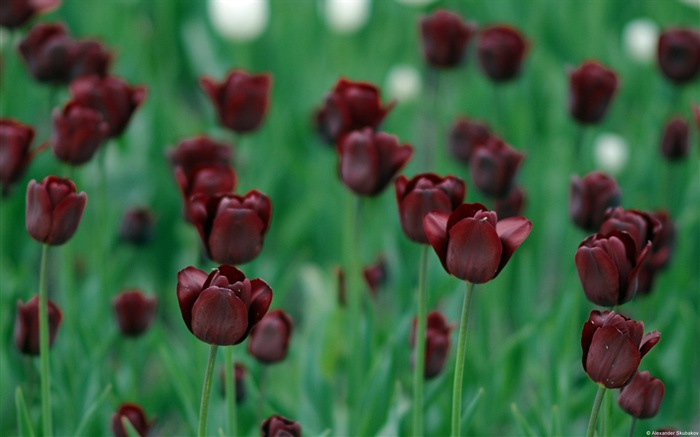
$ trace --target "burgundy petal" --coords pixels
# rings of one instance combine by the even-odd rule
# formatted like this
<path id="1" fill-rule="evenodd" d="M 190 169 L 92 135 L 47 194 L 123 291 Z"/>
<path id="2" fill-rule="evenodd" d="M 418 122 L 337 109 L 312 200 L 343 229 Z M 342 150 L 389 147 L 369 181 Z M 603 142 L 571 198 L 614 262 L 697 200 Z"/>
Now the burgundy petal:
<path id="1" fill-rule="evenodd" d="M 629 380 L 638 368 L 641 358 L 639 350 L 629 337 L 612 326 L 604 326 L 596 331 L 593 336 L 590 348 L 587 355 L 586 371 L 592 379 L 608 388 L 620 388 Z"/>
<path id="2" fill-rule="evenodd" d="M 242 209 L 228 209 L 219 212 L 214 219 L 208 242 L 209 248 L 209 254 L 212 260 L 224 264 L 232 264 L 237 265 L 251 261 L 261 251 L 263 242 L 262 235 L 264 225 L 256 213 L 250 210 Z"/>
<path id="3" fill-rule="evenodd" d="M 450 215 L 442 212 L 432 212 L 425 215 L 423 219 L 423 225 L 425 233 L 431 245 L 432 246 L 446 271 L 449 271 L 446 264 L 448 245 L 447 225 Z"/>
<path id="4" fill-rule="evenodd" d="M 252 290 L 252 300 L 249 307 L 249 320 L 250 328 L 262 319 L 262 318 L 268 310 L 272 300 L 273 295 L 271 287 L 262 279 L 254 279 L 250 281 Z"/>
<path id="5" fill-rule="evenodd" d="M 532 224 L 529 220 L 524 217 L 511 217 L 497 222 L 496 226 L 496 230 L 503 247 L 503 251 L 497 274 L 503 269 L 517 248 L 521 245 L 531 232 Z"/>
<path id="6" fill-rule="evenodd" d="M 575 262 L 580 280 L 587 298 L 592 302 L 598 305 L 611 307 L 618 304 L 617 299 L 619 288 L 619 277 L 617 269 L 607 253 L 602 249 L 598 247 L 587 247 L 583 246 L 578 249 L 575 256 Z"/>
<path id="7" fill-rule="evenodd" d="M 205 272 L 190 266 L 178 272 L 177 295 L 178 301 L 183 319 L 190 331 L 192 331 L 192 307 L 202 291 L 202 287 L 208 276 Z"/>
<path id="8" fill-rule="evenodd" d="M 52 208 L 48 194 L 43 184 L 39 184 L 35 180 L 31 180 L 28 186 L 26 196 L 26 224 L 27 230 L 33 239 L 39 242 L 45 242 L 49 235 L 51 227 L 51 216 L 50 212 Z"/>
<path id="9" fill-rule="evenodd" d="M 641 357 L 643 357 L 659 342 L 660 338 L 660 333 L 657 331 L 653 331 L 646 334 L 643 338 L 640 345 L 640 349 Z"/>
<path id="10" fill-rule="evenodd" d="M 220 345 L 236 345 L 246 332 L 248 321 L 247 309 L 244 303 L 229 290 L 215 287 L 211 287 L 201 292 L 192 309 L 192 331 L 195 336 L 206 343 Z"/>
<path id="11" fill-rule="evenodd" d="M 70 239 L 76 231 L 79 224 L 85 208 L 87 200 L 87 195 L 83 192 L 76 194 L 72 194 L 63 199 L 54 209 L 50 235 L 52 236 L 51 240 L 49 244 L 55 245 L 59 245 L 64 243 Z"/>
<path id="12" fill-rule="evenodd" d="M 460 279 L 478 284 L 492 280 L 499 266 L 503 248 L 495 229 L 490 223 L 484 221 L 471 219 L 464 219 L 452 227 L 449 231 L 449 238 L 446 262 L 449 273 Z"/>

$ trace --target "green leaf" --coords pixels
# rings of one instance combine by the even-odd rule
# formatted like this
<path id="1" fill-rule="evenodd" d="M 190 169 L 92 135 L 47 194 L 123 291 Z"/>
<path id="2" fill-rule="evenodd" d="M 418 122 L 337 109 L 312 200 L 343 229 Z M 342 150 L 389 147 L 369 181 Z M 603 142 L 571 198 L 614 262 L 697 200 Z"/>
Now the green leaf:
<path id="1" fill-rule="evenodd" d="M 17 386 L 15 394 L 15 402 L 17 411 L 17 415 L 19 430 L 19 435 L 26 435 L 30 437 L 34 437 L 34 432 L 22 391 L 21 387 Z"/>

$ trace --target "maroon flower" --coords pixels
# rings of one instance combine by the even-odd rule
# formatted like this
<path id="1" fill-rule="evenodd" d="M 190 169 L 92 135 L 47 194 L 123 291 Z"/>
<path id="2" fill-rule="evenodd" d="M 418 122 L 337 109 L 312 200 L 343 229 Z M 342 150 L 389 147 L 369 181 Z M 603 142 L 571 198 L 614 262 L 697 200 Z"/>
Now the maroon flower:
<path id="1" fill-rule="evenodd" d="M 333 90 L 325 96 L 323 106 L 316 111 L 315 116 L 316 129 L 325 142 L 332 145 L 336 144 L 343 136 L 352 131 L 367 128 L 376 130 L 386 115 L 394 106 L 394 102 L 382 107 L 380 97 L 380 91 L 375 85 L 364 82 L 354 82 L 341 78 L 336 84 Z"/>
<path id="2" fill-rule="evenodd" d="M 636 372 L 629 383 L 621 389 L 618 399 L 618 404 L 625 412 L 638 419 L 644 419 L 654 417 L 658 412 L 664 396 L 665 391 L 665 387 L 662 381 L 650 375 L 648 371 Z"/>
<path id="3" fill-rule="evenodd" d="M 266 314 L 250 333 L 250 339 L 248 345 L 248 350 L 250 354 L 263 364 L 273 364 L 281 361 L 286 357 L 293 328 L 293 321 L 283 310 L 277 309 Z"/>
<path id="4" fill-rule="evenodd" d="M 457 278 L 474 283 L 483 283 L 494 279 L 505 266 L 515 251 L 527 237 L 531 231 L 532 223 L 524 217 L 513 217 L 498 221 L 496 213 L 488 210 L 481 203 L 462 204 L 450 214 L 442 212 L 430 212 L 423 219 L 425 233 L 446 271 Z"/>
<path id="5" fill-rule="evenodd" d="M 72 80 L 82 76 L 97 75 L 103 77 L 107 75 L 112 59 L 112 54 L 105 48 L 103 44 L 96 40 L 88 39 L 78 39 L 75 43 L 77 48 L 76 51 L 76 57 L 72 67 L 71 76 Z"/>
<path id="6" fill-rule="evenodd" d="M 424 363 L 424 378 L 429 379 L 433 378 L 441 373 L 443 369 L 449 353 L 450 341 L 450 333 L 452 328 L 448 323 L 444 315 L 437 311 L 432 311 L 427 315 L 426 336 Z M 411 347 L 415 347 L 415 340 L 417 320 L 414 318 L 410 339 Z"/>
<path id="7" fill-rule="evenodd" d="M 656 228 L 653 236 L 650 254 L 641 267 L 638 282 L 638 287 L 637 294 L 645 295 L 651 292 L 653 288 L 657 274 L 667 268 L 673 253 L 675 243 L 676 233 L 675 226 L 669 214 L 665 211 L 657 211 L 651 214 L 653 218 L 661 225 Z"/>
<path id="8" fill-rule="evenodd" d="M 524 190 L 520 187 L 514 187 L 506 197 L 494 200 L 494 210 L 501 219 L 512 217 L 519 216 L 523 210 L 526 202 L 526 196 Z"/>
<path id="9" fill-rule="evenodd" d="M 489 128 L 486 124 L 476 121 L 471 121 L 463 117 L 459 117 L 454 124 L 449 135 L 449 151 L 453 157 L 464 164 L 468 164 L 474 150 L 480 145 L 484 144 L 492 136 Z"/>
<path id="10" fill-rule="evenodd" d="M 110 428 L 115 437 L 128 437 L 129 435 L 122 423 L 122 419 L 124 418 L 130 422 L 134 429 L 141 437 L 146 437 L 153 425 L 153 422 L 148 420 L 143 410 L 139 405 L 132 403 L 125 403 L 120 405 L 117 412 L 112 417 L 110 424 Z"/>
<path id="11" fill-rule="evenodd" d="M 301 427 L 298 423 L 279 415 L 275 415 L 266 419 L 261 425 L 261 437 L 301 437 L 302 435 Z"/>
<path id="12" fill-rule="evenodd" d="M 644 335 L 644 322 L 637 322 L 614 312 L 592 310 L 589 318 L 583 326 L 581 339 L 583 368 L 593 381 L 608 388 L 619 388 L 625 385 L 636 372 L 642 357 L 657 344 L 661 335 L 656 331 Z"/>
<path id="13" fill-rule="evenodd" d="M 134 112 L 140 105 L 146 97 L 146 88 L 142 86 L 132 87 L 121 79 L 114 76 L 99 77 L 95 76 L 86 76 L 74 80 L 70 85 L 71 96 L 78 104 L 94 109 L 101 113 L 109 126 L 109 138 L 119 137 L 125 129 Z"/>
<path id="14" fill-rule="evenodd" d="M 613 71 L 606 68 L 594 61 L 588 61 L 569 73 L 569 81 L 570 85 L 568 101 L 568 109 L 572 117 L 581 124 L 594 124 L 602 120 L 617 89 L 618 85 L 617 75 Z"/>
<path id="15" fill-rule="evenodd" d="M 76 231 L 81 219 L 87 200 L 87 196 L 84 192 L 78 193 L 75 185 L 71 180 L 52 176 L 48 176 L 38 183 L 34 180 L 29 181 L 26 197 L 26 228 L 32 238 L 38 242 L 53 245 L 60 245 L 68 241 Z"/>
<path id="16" fill-rule="evenodd" d="M 665 126 L 661 142 L 661 152 L 663 156 L 672 161 L 680 160 L 686 157 L 689 151 L 690 133 L 689 125 L 683 118 L 677 117 L 670 120 Z"/>
<path id="17" fill-rule="evenodd" d="M 38 296 L 34 296 L 25 305 L 19 299 L 17 305 L 17 316 L 14 328 L 14 344 L 21 353 L 29 355 L 39 355 L 40 351 L 39 330 L 39 300 Z M 48 299 L 47 303 L 49 335 L 49 346 L 53 345 L 60 325 L 62 320 L 62 314 L 58 306 Z"/>
<path id="18" fill-rule="evenodd" d="M 363 268 L 363 276 L 372 296 L 376 296 L 380 289 L 380 288 L 384 286 L 388 279 L 388 272 L 386 260 L 382 255 L 374 263 Z"/>
<path id="19" fill-rule="evenodd" d="M 129 337 L 137 337 L 146 331 L 152 323 L 155 313 L 158 299 L 154 296 L 150 298 L 145 297 L 139 289 L 122 291 L 112 302 L 119 328 L 123 335 Z"/>
<path id="20" fill-rule="evenodd" d="M 648 213 L 634 209 L 626 210 L 620 206 L 607 211 L 603 222 L 600 227 L 600 234 L 607 234 L 615 230 L 624 231 L 628 233 L 634 241 L 637 253 L 639 253 L 650 241 L 654 241 L 656 233 L 660 232 L 662 224 L 655 217 Z"/>
<path id="21" fill-rule="evenodd" d="M 588 174 L 582 179 L 577 176 L 572 177 L 570 185 L 569 213 L 575 225 L 584 230 L 592 232 L 599 230 L 608 208 L 619 206 L 621 203 L 621 192 L 615 179 L 601 172 L 593 172 Z"/>
<path id="22" fill-rule="evenodd" d="M 51 140 L 51 147 L 55 155 L 60 161 L 75 165 L 83 164 L 89 161 L 103 142 L 107 139 L 109 128 L 101 113 L 91 108 L 82 106 L 74 101 L 69 101 L 62 110 L 55 109 L 52 115 L 54 130 Z"/>
<path id="23" fill-rule="evenodd" d="M 126 211 L 122 217 L 119 229 L 119 240 L 139 246 L 149 243 L 153 239 L 154 216 L 150 209 L 142 207 L 136 207 Z"/>
<path id="24" fill-rule="evenodd" d="M 375 196 L 381 192 L 396 174 L 411 158 L 414 149 L 408 144 L 400 145 L 396 137 L 383 133 L 374 133 L 369 127 L 359 131 L 354 131 L 343 138 L 336 148 L 339 157 L 338 172 L 345 185 L 358 195 L 369 196 Z"/>
<path id="25" fill-rule="evenodd" d="M 256 257 L 262 248 L 264 237 L 269 227 L 271 216 L 271 202 L 266 195 L 256 190 L 252 190 L 243 196 L 232 194 L 218 194 L 210 197 L 205 194 L 195 194 L 190 201 L 190 211 L 194 224 L 198 231 L 208 256 L 212 260 L 219 263 L 225 263 L 237 265 L 251 261 Z"/>
<path id="26" fill-rule="evenodd" d="M 465 23 L 457 14 L 444 10 L 438 10 L 430 16 L 421 18 L 420 23 L 421 38 L 423 55 L 427 63 L 438 68 L 452 68 L 458 66 L 462 61 L 465 55 L 468 42 L 476 31 L 476 26 L 471 23 Z"/>
<path id="27" fill-rule="evenodd" d="M 0 0 L 0 26 L 11 29 L 16 28 L 21 26 L 38 14 L 48 12 L 56 8 L 61 4 L 61 0 Z"/>
<path id="28" fill-rule="evenodd" d="M 449 214 L 463 202 L 466 192 L 466 186 L 462 180 L 453 176 L 447 176 L 443 178 L 435 174 L 427 173 L 417 175 L 409 180 L 403 175 L 395 179 L 395 190 L 401 224 L 403 231 L 411 241 L 427 245 L 429 241 L 423 228 L 423 218 L 428 212 L 439 211 Z"/>
<path id="29" fill-rule="evenodd" d="M 267 311 L 272 299 L 272 290 L 266 282 L 260 279 L 247 279 L 241 271 L 231 265 L 221 265 L 209 274 L 190 266 L 178 272 L 177 298 L 183 318 L 189 330 L 199 339 L 205 343 L 219 345 L 232 345 L 241 343 L 247 337 L 251 330 L 263 317 Z"/>
<path id="30" fill-rule="evenodd" d="M 657 51 L 657 58 L 659 67 L 661 71 L 669 80 L 679 84 L 687 83 L 695 79 L 700 71 L 700 32 L 687 28 L 675 28 L 666 30 L 659 36 Z"/>
<path id="31" fill-rule="evenodd" d="M 34 137 L 34 129 L 30 126 L 18 122 L 12 119 L 0 118 L 0 184 L 2 184 L 2 192 L 3 196 L 8 195 L 14 183 L 21 177 L 33 156 L 30 150 L 31 144 Z"/>
<path id="32" fill-rule="evenodd" d="M 485 143 L 475 149 L 472 153 L 470 161 L 470 167 L 473 184 L 485 195 L 496 198 L 502 198 L 508 195 L 513 188 L 517 173 L 525 154 L 517 151 L 495 136 L 491 136 Z"/>
<path id="33" fill-rule="evenodd" d="M 271 83 L 271 78 L 269 74 L 251 75 L 241 70 L 232 70 L 222 83 L 216 83 L 212 78 L 204 77 L 200 79 L 200 84 L 211 100 L 217 113 L 220 123 L 226 127 L 238 133 L 247 133 L 258 129 L 267 113 Z"/>
<path id="34" fill-rule="evenodd" d="M 246 367 L 236 361 L 233 372 L 235 380 L 235 394 L 236 404 L 240 404 L 243 403 L 246 397 L 245 382 L 244 383 L 247 373 Z M 225 376 L 226 368 L 221 367 L 219 377 L 219 391 L 222 396 L 225 395 Z"/>
<path id="35" fill-rule="evenodd" d="M 528 44 L 520 32 L 515 28 L 505 25 L 497 25 L 486 28 L 480 31 L 477 40 L 477 57 L 481 68 L 486 75 L 494 82 L 504 82 L 514 79 L 520 72 L 524 57 L 528 49 Z"/>

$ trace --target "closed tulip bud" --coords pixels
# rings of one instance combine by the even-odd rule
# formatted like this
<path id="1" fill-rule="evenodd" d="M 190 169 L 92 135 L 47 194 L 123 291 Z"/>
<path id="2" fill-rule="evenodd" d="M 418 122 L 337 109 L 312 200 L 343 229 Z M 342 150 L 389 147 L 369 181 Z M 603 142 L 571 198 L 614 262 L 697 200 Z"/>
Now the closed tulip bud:
<path id="1" fill-rule="evenodd" d="M 110 424 L 110 429 L 115 437 L 127 437 L 130 435 L 127 431 L 121 421 L 125 419 L 129 421 L 136 432 L 142 437 L 146 437 L 153 425 L 153 422 L 148 420 L 143 410 L 139 405 L 132 403 L 125 403 L 120 405 L 117 412 L 112 417 Z"/>
<path id="2" fill-rule="evenodd" d="M 248 345 L 248 350 L 250 354 L 260 362 L 266 364 L 273 364 L 281 361 L 286 357 L 293 328 L 293 321 L 284 311 L 277 309 L 266 314 L 250 333 L 250 339 Z"/>
<path id="3" fill-rule="evenodd" d="M 638 254 L 650 241 L 654 241 L 656 233 L 661 231 L 662 223 L 649 213 L 633 209 L 627 210 L 621 207 L 617 207 L 608 210 L 602 223 L 600 229 L 600 234 L 607 234 L 615 230 L 627 232 L 633 239 Z"/>
<path id="4" fill-rule="evenodd" d="M 495 136 L 491 136 L 486 142 L 472 152 L 470 162 L 470 168 L 473 182 L 477 189 L 486 195 L 495 198 L 502 198 L 508 195 L 513 188 L 518 171 L 525 154 L 517 151 Z"/>
<path id="5" fill-rule="evenodd" d="M 572 117 L 581 124 L 595 124 L 602 120 L 618 87 L 618 81 L 616 73 L 606 68 L 594 61 L 588 61 L 569 73 L 569 86 L 568 109 Z"/>
<path id="6" fill-rule="evenodd" d="M 150 298 L 145 297 L 140 290 L 128 290 L 120 293 L 112 302 L 119 328 L 123 335 L 129 337 L 136 337 L 144 333 L 150 326 L 154 318 L 157 304 L 157 300 L 155 296 Z"/>
<path id="7" fill-rule="evenodd" d="M 79 165 L 88 162 L 107 138 L 109 126 L 100 113 L 92 108 L 82 106 L 75 101 L 71 101 L 61 110 L 55 109 L 52 115 L 54 131 L 50 144 L 55 156 L 61 161 L 73 165 Z"/>
<path id="8" fill-rule="evenodd" d="M 432 379 L 441 373 L 443 369 L 449 353 L 450 341 L 450 333 L 452 328 L 448 323 L 444 315 L 437 311 L 431 311 L 427 316 L 425 352 L 424 379 Z M 417 322 L 414 318 L 410 340 L 411 347 L 415 347 L 415 334 Z"/>
<path id="9" fill-rule="evenodd" d="M 119 239 L 124 242 L 139 246 L 145 245 L 151 242 L 153 238 L 153 232 L 155 217 L 149 208 L 137 207 L 126 211 L 122 217 L 119 228 Z"/>
<path id="10" fill-rule="evenodd" d="M 424 217 L 423 222 L 425 232 L 442 265 L 448 273 L 462 280 L 477 284 L 487 282 L 495 278 L 503 269 L 515 251 L 524 241 L 531 231 L 532 223 L 524 217 L 513 217 L 498 221 L 496 213 L 488 210 L 481 203 L 462 204 L 450 214 L 442 212 L 431 212 Z"/>
<path id="11" fill-rule="evenodd" d="M 690 134 L 689 124 L 683 118 L 677 117 L 669 121 L 665 126 L 661 142 L 661 152 L 664 157 L 671 161 L 676 161 L 681 160 L 687 156 L 689 152 Z"/>
<path id="12" fill-rule="evenodd" d="M 657 344 L 661 335 L 656 331 L 644 335 L 644 322 L 637 322 L 614 312 L 593 310 L 583 326 L 581 338 L 583 368 L 593 381 L 608 388 L 619 388 L 625 385 L 636 372 L 642 357 Z"/>
<path id="13" fill-rule="evenodd" d="M 477 59 L 482 70 L 493 82 L 505 82 L 514 79 L 519 75 L 522 65 L 524 57 L 528 49 L 528 44 L 520 32 L 511 26 L 501 25 L 486 28 L 480 31 L 477 40 Z"/>
<path id="14" fill-rule="evenodd" d="M 75 42 L 77 48 L 75 61 L 72 66 L 71 79 L 75 79 L 82 76 L 97 75 L 103 77 L 107 75 L 112 59 L 112 54 L 99 41 L 87 39 L 80 39 Z"/>
<path id="15" fill-rule="evenodd" d="M 386 261 L 383 256 L 380 256 L 376 262 L 363 268 L 363 276 L 372 296 L 376 296 L 380 289 L 384 286 L 388 279 L 388 270 Z"/>
<path id="16" fill-rule="evenodd" d="M 0 4 L 0 26 L 13 29 L 21 26 L 31 19 L 36 15 L 48 12 L 56 8 L 61 4 L 61 0 L 3 0 Z"/>
<path id="17" fill-rule="evenodd" d="M 463 202 L 466 194 L 466 184 L 460 179 L 453 176 L 447 176 L 443 178 L 435 174 L 427 173 L 417 175 L 410 180 L 401 174 L 395 181 L 395 187 L 396 197 L 402 229 L 409 239 L 417 243 L 428 244 L 429 240 L 423 228 L 423 219 L 426 214 L 433 211 L 439 211 L 449 214 Z"/>
<path id="18" fill-rule="evenodd" d="M 39 183 L 34 180 L 30 181 L 27 189 L 26 200 L 26 228 L 32 238 L 41 243 L 52 245 L 61 245 L 68 241 L 76 231 L 81 219 L 87 200 L 87 196 L 84 192 L 78 193 L 75 185 L 71 180 L 49 175 Z"/>
<path id="19" fill-rule="evenodd" d="M 586 231 L 593 232 L 599 230 L 605 216 L 606 211 L 610 208 L 621 205 L 621 192 L 615 179 L 601 172 L 592 172 L 583 177 L 582 179 L 577 176 L 573 176 L 570 183 L 569 214 L 576 226 Z"/>
<path id="20" fill-rule="evenodd" d="M 465 56 L 468 42 L 476 31 L 476 26 L 471 23 L 465 23 L 457 14 L 444 10 L 438 10 L 429 16 L 421 18 L 420 23 L 421 40 L 423 55 L 427 63 L 434 67 L 441 68 L 454 68 L 461 64 Z"/>
<path id="21" fill-rule="evenodd" d="M 676 233 L 675 226 L 667 211 L 656 211 L 650 215 L 660 224 L 660 227 L 655 228 L 650 253 L 648 257 L 642 265 L 639 276 L 637 293 L 643 295 L 649 294 L 653 289 L 656 277 L 658 273 L 667 267 L 672 257 L 675 243 Z"/>
<path id="22" fill-rule="evenodd" d="M 688 28 L 675 28 L 663 31 L 659 37 L 657 49 L 657 58 L 659 67 L 661 71 L 667 79 L 677 84 L 683 84 L 693 81 L 697 76 L 700 71 L 700 32 L 696 30 Z"/>
<path id="23" fill-rule="evenodd" d="M 0 182 L 3 196 L 7 196 L 15 182 L 21 177 L 33 156 L 30 149 L 32 141 L 34 137 L 34 129 L 30 126 L 23 124 L 11 119 L 0 118 Z"/>
<path id="24" fill-rule="evenodd" d="M 665 391 L 665 387 L 662 381 L 650 375 L 648 371 L 635 373 L 630 383 L 623 387 L 618 398 L 618 404 L 625 412 L 638 419 L 652 418 L 657 414 L 661 405 Z"/>
<path id="25" fill-rule="evenodd" d="M 364 196 L 377 196 L 408 161 L 412 157 L 413 149 L 409 144 L 400 145 L 396 137 L 383 133 L 374 133 L 369 127 L 361 131 L 354 131 L 343 138 L 336 148 L 339 159 L 338 169 L 341 180 L 356 194 Z"/>
<path id="26" fill-rule="evenodd" d="M 35 25 L 21 41 L 18 47 L 20 53 L 30 73 L 34 79 L 40 82 L 66 84 L 70 81 L 72 65 L 77 55 L 77 48 L 74 41 L 67 33 L 65 27 L 61 24 L 41 24 Z"/>
<path id="27" fill-rule="evenodd" d="M 40 351 L 39 328 L 39 300 L 37 295 L 24 304 L 18 300 L 17 305 L 17 317 L 15 321 L 14 332 L 14 344 L 21 353 L 29 355 L 39 355 Z M 58 306 L 48 299 L 47 303 L 48 317 L 49 346 L 53 345 L 60 325 L 62 320 L 62 314 Z"/>
<path id="28" fill-rule="evenodd" d="M 207 77 L 203 77 L 200 81 L 201 86 L 210 98 L 221 124 L 237 133 L 247 133 L 257 130 L 261 124 L 268 110 L 270 96 L 271 78 L 269 74 L 251 75 L 241 70 L 232 70 L 221 84 Z"/>
<path id="29" fill-rule="evenodd" d="M 335 145 L 340 139 L 351 131 L 369 128 L 376 130 L 386 115 L 394 106 L 393 102 L 385 106 L 381 104 L 379 89 L 375 85 L 364 82 L 354 82 L 341 78 L 336 84 L 333 90 L 325 96 L 323 105 L 314 114 L 316 128 L 319 134 L 328 144 Z"/>
<path id="30" fill-rule="evenodd" d="M 501 219 L 518 216 L 522 214 L 526 201 L 526 196 L 524 190 L 520 187 L 514 187 L 507 196 L 501 199 L 494 199 L 494 210 Z"/>
<path id="31" fill-rule="evenodd" d="M 452 156 L 464 164 L 468 164 L 474 150 L 479 146 L 487 142 L 491 135 L 489 127 L 485 124 L 477 121 L 472 121 L 460 116 L 455 122 L 449 134 L 449 150 Z"/>
<path id="32" fill-rule="evenodd" d="M 242 364 L 237 362 L 234 366 L 233 375 L 235 379 L 235 394 L 236 404 L 240 404 L 244 402 L 246 398 L 245 381 L 244 383 L 247 374 L 247 370 Z M 225 395 L 225 373 L 227 369 L 221 366 L 219 378 L 219 391 L 222 396 Z"/>
<path id="33" fill-rule="evenodd" d="M 266 419 L 261 425 L 261 437 L 302 437 L 302 432 L 301 428 L 298 423 L 279 415 L 275 415 Z"/>
<path id="34" fill-rule="evenodd" d="M 272 290 L 266 282 L 260 279 L 247 279 L 241 271 L 231 265 L 221 265 L 208 274 L 191 266 L 178 272 L 177 296 L 183 319 L 188 328 L 197 338 L 206 343 L 221 346 L 238 344 L 245 340 L 252 329 L 266 314 L 272 299 Z"/>

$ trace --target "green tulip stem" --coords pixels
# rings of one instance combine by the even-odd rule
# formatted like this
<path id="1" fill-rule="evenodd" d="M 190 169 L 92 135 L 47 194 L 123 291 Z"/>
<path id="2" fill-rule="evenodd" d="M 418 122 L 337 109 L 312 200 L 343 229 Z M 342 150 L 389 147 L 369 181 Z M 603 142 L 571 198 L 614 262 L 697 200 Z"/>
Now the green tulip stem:
<path id="1" fill-rule="evenodd" d="M 360 274 L 360 253 L 358 241 L 359 237 L 360 205 L 360 197 L 349 192 L 346 218 L 344 250 L 345 256 L 345 263 L 346 297 L 348 305 L 348 332 L 350 348 L 349 352 L 348 387 L 347 397 L 349 416 L 349 435 L 358 435 L 355 426 L 360 422 L 359 411 L 359 390 L 362 384 L 361 373 L 361 365 L 363 358 L 361 353 L 362 345 L 360 334 L 362 329 L 360 309 L 361 305 L 360 285 L 358 281 Z"/>
<path id="2" fill-rule="evenodd" d="M 210 347 L 207 367 L 204 380 L 200 408 L 198 432 L 198 436 L 202 437 L 206 436 L 207 422 L 208 410 L 211 387 L 211 383 L 214 365 L 218 346 L 213 344 Z"/>
<path id="3" fill-rule="evenodd" d="M 584 147 L 585 127 L 577 123 L 574 144 L 573 166 L 573 170 L 579 172 L 585 172 L 587 163 L 588 161 L 584 152 Z"/>
<path id="4" fill-rule="evenodd" d="M 636 422 L 636 417 L 632 416 L 632 418 L 628 435 L 629 437 L 633 437 L 634 435 L 634 430 Z"/>
<path id="5" fill-rule="evenodd" d="M 419 269 L 419 280 L 416 299 L 417 299 L 417 322 L 415 338 L 414 384 L 413 409 L 413 435 L 418 436 L 423 435 L 423 408 L 424 386 L 424 374 L 426 331 L 426 314 L 427 310 L 425 285 L 426 279 L 428 244 L 422 244 L 421 255 Z"/>
<path id="6" fill-rule="evenodd" d="M 466 292 L 464 298 L 459 330 L 458 346 L 455 367 L 453 391 L 452 416 L 451 436 L 460 436 L 461 412 L 462 386 L 466 348 L 467 331 L 471 304 L 475 283 L 467 282 Z"/>
<path id="7" fill-rule="evenodd" d="M 235 383 L 235 361 L 233 355 L 233 346 L 224 348 L 224 372 L 225 394 L 227 410 L 227 415 L 229 435 L 234 436 L 236 435 L 237 427 L 237 409 Z"/>
<path id="8" fill-rule="evenodd" d="M 431 171 L 434 161 L 434 152 L 436 149 L 435 139 L 438 137 L 437 133 L 438 129 L 437 122 L 440 105 L 439 96 L 439 83 L 440 71 L 428 65 L 424 78 L 425 84 L 425 101 L 426 99 L 425 110 L 422 119 L 421 134 L 422 132 L 422 151 L 423 157 L 422 161 L 425 171 Z"/>
<path id="9" fill-rule="evenodd" d="M 43 428 L 43 435 L 50 437 L 52 434 L 52 423 L 50 389 L 49 354 L 49 337 L 48 314 L 48 303 L 46 281 L 46 276 L 48 252 L 49 244 L 43 244 L 42 249 L 40 272 L 39 295 L 39 338 L 41 371 L 41 405 Z"/>
<path id="10" fill-rule="evenodd" d="M 606 387 L 602 385 L 599 385 L 594 402 L 591 414 L 589 421 L 586 437 L 593 437 L 597 420 L 598 415 L 606 389 Z"/>

